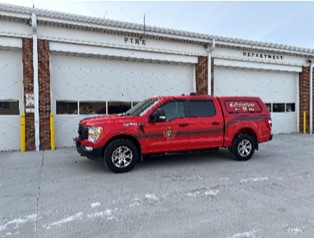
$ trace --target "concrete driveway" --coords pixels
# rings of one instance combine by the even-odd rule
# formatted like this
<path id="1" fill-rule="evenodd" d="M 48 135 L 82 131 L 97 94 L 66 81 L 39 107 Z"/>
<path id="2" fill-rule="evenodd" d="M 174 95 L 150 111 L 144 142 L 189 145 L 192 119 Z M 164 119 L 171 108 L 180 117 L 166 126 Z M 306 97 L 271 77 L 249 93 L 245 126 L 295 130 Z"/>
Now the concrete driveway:
<path id="1" fill-rule="evenodd" d="M 221 237 L 225 238 L 282 237 L 313 237 L 314 231 L 314 136 L 295 134 L 290 135 L 277 135 L 271 142 L 263 144 L 250 161 L 240 162 L 232 160 L 226 150 L 181 155 L 165 156 L 148 158 L 128 174 L 113 174 L 101 164 L 79 156 L 74 148 L 58 149 L 54 151 L 28 152 L 24 153 L 14 152 L 0 152 L 0 237 L 140 237 Z"/>

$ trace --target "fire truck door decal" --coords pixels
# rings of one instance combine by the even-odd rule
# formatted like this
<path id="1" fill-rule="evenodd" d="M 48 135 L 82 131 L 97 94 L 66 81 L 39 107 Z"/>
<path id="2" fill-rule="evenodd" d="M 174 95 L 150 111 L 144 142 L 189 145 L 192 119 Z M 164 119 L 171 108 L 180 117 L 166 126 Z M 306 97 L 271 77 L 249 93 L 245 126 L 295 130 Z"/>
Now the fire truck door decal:
<path id="1" fill-rule="evenodd" d="M 175 138 L 175 130 L 171 129 L 172 128 L 168 128 L 164 131 L 163 135 L 167 140 L 171 140 Z"/>

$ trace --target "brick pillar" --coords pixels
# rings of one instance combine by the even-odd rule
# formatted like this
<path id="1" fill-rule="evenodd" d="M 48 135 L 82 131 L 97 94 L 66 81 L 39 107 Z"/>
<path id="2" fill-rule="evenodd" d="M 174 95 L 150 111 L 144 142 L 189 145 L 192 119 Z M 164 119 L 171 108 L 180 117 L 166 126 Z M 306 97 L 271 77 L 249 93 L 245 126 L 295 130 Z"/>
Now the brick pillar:
<path id="1" fill-rule="evenodd" d="M 208 93 L 208 58 L 203 56 L 199 56 L 198 59 L 198 63 L 196 66 L 196 93 L 199 95 L 207 95 Z"/>
<path id="2" fill-rule="evenodd" d="M 24 109 L 26 106 L 26 94 L 33 94 L 34 92 L 33 79 L 33 44 L 32 39 L 28 39 L 24 38 L 22 42 L 22 52 L 23 70 L 23 74 L 24 96 Z M 26 123 L 26 151 L 36 150 L 35 149 L 35 136 L 34 117 L 34 113 L 32 112 L 26 112 L 26 117 L 25 115 L 26 120 L 25 125 Z"/>
<path id="3" fill-rule="evenodd" d="M 299 73 L 299 97 L 300 107 L 300 123 L 299 128 L 300 132 L 303 132 L 303 112 L 306 112 L 307 114 L 306 120 L 307 122 L 306 128 L 307 126 L 307 132 L 309 132 L 309 84 L 310 86 L 309 78 L 309 74 L 310 68 L 308 67 L 303 67 L 301 73 Z"/>
<path id="4" fill-rule="evenodd" d="M 38 70 L 39 84 L 39 106 L 40 128 L 40 150 L 50 150 L 50 118 L 51 108 L 50 85 L 50 76 L 49 63 L 50 65 L 49 58 L 49 42 L 45 40 L 38 40 L 38 64 L 39 72 Z"/>
<path id="5" fill-rule="evenodd" d="M 214 95 L 214 85 L 215 87 L 214 82 L 214 58 L 211 58 L 211 95 Z"/>

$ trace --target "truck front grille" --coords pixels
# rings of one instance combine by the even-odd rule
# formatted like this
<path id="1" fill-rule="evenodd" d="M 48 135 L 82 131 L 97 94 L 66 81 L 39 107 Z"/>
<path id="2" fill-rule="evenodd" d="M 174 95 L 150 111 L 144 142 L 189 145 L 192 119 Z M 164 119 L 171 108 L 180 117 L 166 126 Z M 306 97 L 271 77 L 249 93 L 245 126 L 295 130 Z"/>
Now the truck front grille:
<path id="1" fill-rule="evenodd" d="M 83 126 L 83 125 L 80 124 L 78 129 L 79 139 L 82 140 L 88 139 L 88 128 Z"/>

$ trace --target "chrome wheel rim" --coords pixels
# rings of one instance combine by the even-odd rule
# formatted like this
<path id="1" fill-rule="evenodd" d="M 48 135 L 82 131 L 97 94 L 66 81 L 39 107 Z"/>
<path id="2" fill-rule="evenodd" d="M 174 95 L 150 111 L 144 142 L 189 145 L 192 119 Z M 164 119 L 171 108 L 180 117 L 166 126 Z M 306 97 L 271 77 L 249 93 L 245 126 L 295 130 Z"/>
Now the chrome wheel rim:
<path id="1" fill-rule="evenodd" d="M 123 146 L 118 146 L 113 152 L 111 158 L 114 165 L 119 168 L 124 168 L 131 164 L 133 158 L 133 154 L 129 147 Z"/>
<path id="2" fill-rule="evenodd" d="M 252 145 L 250 141 L 246 139 L 245 139 L 241 141 L 238 146 L 238 153 L 242 156 L 240 157 L 245 157 L 249 156 L 250 152 L 251 154 L 252 149 Z"/>

